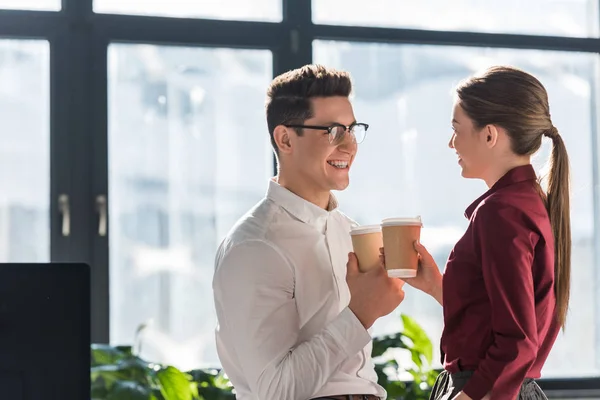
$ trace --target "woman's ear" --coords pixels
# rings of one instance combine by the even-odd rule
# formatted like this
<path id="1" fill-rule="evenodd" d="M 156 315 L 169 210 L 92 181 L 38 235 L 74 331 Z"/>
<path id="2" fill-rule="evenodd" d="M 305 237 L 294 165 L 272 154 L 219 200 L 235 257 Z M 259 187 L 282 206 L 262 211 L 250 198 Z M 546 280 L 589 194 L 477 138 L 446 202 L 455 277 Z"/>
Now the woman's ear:
<path id="1" fill-rule="evenodd" d="M 489 124 L 491 125 L 486 125 L 483 132 L 484 136 L 485 143 L 488 148 L 492 148 L 495 147 L 498 141 L 499 132 L 497 127 L 494 125 Z"/>

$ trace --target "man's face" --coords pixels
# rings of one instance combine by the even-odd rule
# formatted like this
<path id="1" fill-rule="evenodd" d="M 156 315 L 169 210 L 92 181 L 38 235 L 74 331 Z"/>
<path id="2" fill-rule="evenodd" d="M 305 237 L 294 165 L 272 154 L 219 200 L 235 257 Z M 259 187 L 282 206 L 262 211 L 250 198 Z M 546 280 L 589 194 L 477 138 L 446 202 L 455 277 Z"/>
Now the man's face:
<path id="1" fill-rule="evenodd" d="M 349 184 L 349 171 L 357 151 L 357 144 L 352 134 L 347 131 L 340 141 L 330 142 L 330 135 L 326 130 L 312 129 L 305 128 L 302 135 L 291 134 L 292 150 L 288 158 L 288 165 L 294 169 L 296 175 L 302 179 L 304 185 L 310 185 L 309 190 L 317 192 L 328 192 L 332 190 L 344 190 Z M 323 126 L 327 127 L 337 124 L 349 126 L 356 122 L 351 103 L 347 97 L 312 98 L 313 117 L 303 122 L 302 125 L 309 126 Z"/>

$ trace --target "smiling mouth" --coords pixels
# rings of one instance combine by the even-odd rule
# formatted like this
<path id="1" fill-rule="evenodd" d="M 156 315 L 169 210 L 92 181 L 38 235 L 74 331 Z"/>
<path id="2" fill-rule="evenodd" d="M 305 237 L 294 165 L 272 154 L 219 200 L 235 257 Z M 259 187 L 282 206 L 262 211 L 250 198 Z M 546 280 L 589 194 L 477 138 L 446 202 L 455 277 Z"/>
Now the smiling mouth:
<path id="1" fill-rule="evenodd" d="M 346 161 L 327 161 L 327 163 L 335 168 L 340 169 L 344 169 L 348 168 L 349 163 Z"/>

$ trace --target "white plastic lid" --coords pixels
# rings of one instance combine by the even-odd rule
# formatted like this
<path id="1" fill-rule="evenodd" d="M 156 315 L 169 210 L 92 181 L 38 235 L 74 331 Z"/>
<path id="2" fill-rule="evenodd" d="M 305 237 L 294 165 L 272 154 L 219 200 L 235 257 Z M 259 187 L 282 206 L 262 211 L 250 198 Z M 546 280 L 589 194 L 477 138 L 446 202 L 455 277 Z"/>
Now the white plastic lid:
<path id="1" fill-rule="evenodd" d="M 352 235 L 356 235 L 374 233 L 381 232 L 381 226 L 379 225 L 366 225 L 362 226 L 359 226 L 352 229 L 350 233 Z"/>
<path id="2" fill-rule="evenodd" d="M 414 218 L 392 218 L 384 219 L 381 224 L 382 228 L 384 226 L 404 226 L 408 225 L 413 226 L 423 226 L 422 221 L 420 216 L 418 216 Z"/>

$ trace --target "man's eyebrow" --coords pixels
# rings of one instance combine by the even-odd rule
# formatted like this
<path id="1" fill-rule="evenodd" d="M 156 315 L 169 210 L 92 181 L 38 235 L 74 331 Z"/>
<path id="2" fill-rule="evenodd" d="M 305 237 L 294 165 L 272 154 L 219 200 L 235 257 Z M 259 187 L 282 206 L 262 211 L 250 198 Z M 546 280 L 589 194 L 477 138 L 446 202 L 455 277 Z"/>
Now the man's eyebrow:
<path id="1" fill-rule="evenodd" d="M 329 121 L 331 122 L 326 122 L 321 125 L 328 125 L 326 126 L 335 125 L 340 125 L 345 126 L 345 124 L 343 124 L 337 121 Z M 349 124 L 350 126 L 357 123 L 357 121 L 355 120 L 350 124 Z"/>

